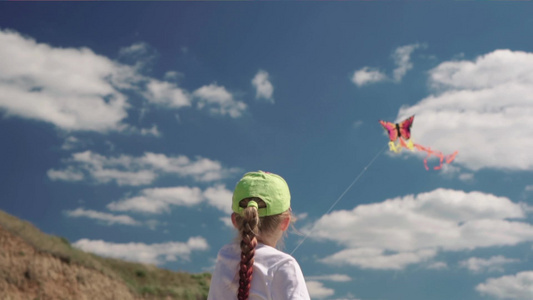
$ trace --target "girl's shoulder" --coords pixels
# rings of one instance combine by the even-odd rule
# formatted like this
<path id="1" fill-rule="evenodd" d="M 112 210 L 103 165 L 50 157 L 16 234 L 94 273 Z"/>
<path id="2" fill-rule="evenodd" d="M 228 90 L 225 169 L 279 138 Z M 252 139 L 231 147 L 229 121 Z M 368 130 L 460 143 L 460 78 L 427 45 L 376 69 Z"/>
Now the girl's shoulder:
<path id="1" fill-rule="evenodd" d="M 280 258 L 291 259 L 293 259 L 294 258 L 290 255 L 276 248 L 260 243 L 259 242 L 256 248 L 256 252 L 261 252 L 267 255 L 276 256 Z"/>
<path id="2" fill-rule="evenodd" d="M 262 244 L 258 244 L 256 248 L 255 255 L 255 261 L 260 263 L 262 262 L 272 267 L 275 266 L 280 266 L 289 263 L 296 263 L 296 260 L 290 255 L 273 247 L 266 245 Z"/>
<path id="3" fill-rule="evenodd" d="M 273 247 L 264 244 L 258 243 L 255 250 L 254 260 L 256 267 L 270 269 L 277 269 L 277 268 L 289 265 L 298 265 L 297 261 L 290 255 Z M 218 253 L 218 260 L 237 263 L 240 261 L 241 251 L 239 243 L 230 243 L 223 246 Z"/>

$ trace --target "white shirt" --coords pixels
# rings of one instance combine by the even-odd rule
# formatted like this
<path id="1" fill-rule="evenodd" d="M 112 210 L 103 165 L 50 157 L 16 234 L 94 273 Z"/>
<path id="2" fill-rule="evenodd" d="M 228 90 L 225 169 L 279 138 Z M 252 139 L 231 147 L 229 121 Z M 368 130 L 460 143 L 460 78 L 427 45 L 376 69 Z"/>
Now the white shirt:
<path id="1" fill-rule="evenodd" d="M 249 294 L 249 299 L 290 300 L 310 299 L 303 275 L 299 265 L 293 257 L 270 246 L 258 243 L 255 250 L 252 282 Z M 234 243 L 223 246 L 218 254 L 215 269 L 213 273 L 208 298 L 208 300 L 226 300 L 237 299 L 237 294 L 239 278 L 238 271 L 239 267 L 241 250 L 238 243 Z"/>

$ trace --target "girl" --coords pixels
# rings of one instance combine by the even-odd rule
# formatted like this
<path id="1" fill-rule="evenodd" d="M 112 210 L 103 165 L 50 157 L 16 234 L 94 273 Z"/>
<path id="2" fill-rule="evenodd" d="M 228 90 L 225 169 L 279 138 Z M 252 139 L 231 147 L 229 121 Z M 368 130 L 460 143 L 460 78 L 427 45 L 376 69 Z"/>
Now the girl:
<path id="1" fill-rule="evenodd" d="M 296 260 L 291 256 L 276 249 L 276 246 L 291 223 L 290 194 L 288 186 L 284 179 L 278 175 L 259 171 L 245 174 L 235 187 L 232 204 L 233 213 L 231 217 L 233 225 L 239 232 L 240 241 L 225 245 L 218 253 L 217 260 L 210 287 L 208 300 L 224 300 L 271 299 L 276 300 L 293 299 L 310 299 L 302 272 Z"/>

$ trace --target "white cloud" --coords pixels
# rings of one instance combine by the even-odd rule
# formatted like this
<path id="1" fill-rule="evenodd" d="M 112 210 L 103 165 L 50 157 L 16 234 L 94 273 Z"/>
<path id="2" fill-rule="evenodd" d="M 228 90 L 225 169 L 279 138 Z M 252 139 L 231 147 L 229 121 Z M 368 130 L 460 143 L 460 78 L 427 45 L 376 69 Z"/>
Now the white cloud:
<path id="1" fill-rule="evenodd" d="M 135 186 L 148 184 L 154 181 L 157 176 L 154 172 L 150 170 L 128 171 L 123 171 L 115 169 L 104 169 L 101 168 L 97 169 L 88 170 L 91 176 L 99 183 L 106 183 L 114 181 L 119 185 L 131 185 Z"/>
<path id="2" fill-rule="evenodd" d="M 80 181 L 84 179 L 85 177 L 83 173 L 76 169 L 71 167 L 67 167 L 66 169 L 60 170 L 51 169 L 47 171 L 47 175 L 51 180 L 74 181 Z"/>
<path id="3" fill-rule="evenodd" d="M 236 169 L 227 169 L 223 168 L 220 162 L 211 160 L 206 158 L 198 157 L 194 160 L 189 159 L 188 157 L 183 155 L 172 157 L 167 156 L 164 154 L 159 154 L 147 152 L 141 157 L 139 163 L 163 172 L 170 173 L 174 173 L 183 176 L 191 177 L 198 181 L 207 182 L 214 181 L 222 179 L 239 170 Z"/>
<path id="4" fill-rule="evenodd" d="M 232 94 L 223 87 L 213 83 L 209 85 L 203 86 L 192 93 L 198 100 L 197 104 L 199 109 L 207 109 L 211 114 L 218 115 L 228 115 L 234 118 L 240 117 L 246 109 L 246 104 L 242 102 L 235 100 Z"/>
<path id="5" fill-rule="evenodd" d="M 230 203 L 232 196 L 233 192 L 229 190 L 223 185 L 215 185 L 217 186 L 207 188 L 204 192 L 203 195 L 209 205 L 214 207 L 228 214 L 232 214 L 232 209 Z"/>
<path id="6" fill-rule="evenodd" d="M 179 108 L 184 107 L 191 106 L 191 100 L 188 92 L 183 89 L 179 88 L 176 84 L 170 82 L 155 80 L 157 79 L 150 79 L 146 86 L 146 89 L 143 94 L 150 103 L 169 108 Z"/>
<path id="7" fill-rule="evenodd" d="M 525 191 L 529 192 L 533 191 L 533 185 L 528 185 L 525 187 Z"/>
<path id="8" fill-rule="evenodd" d="M 529 214 L 533 213 L 533 206 L 529 205 L 528 204 L 524 202 L 521 202 L 519 203 L 522 209 L 525 213 Z"/>
<path id="9" fill-rule="evenodd" d="M 164 79 L 170 81 L 175 81 L 179 79 L 184 77 L 185 76 L 183 73 L 175 71 L 167 71 L 164 76 Z"/>
<path id="10" fill-rule="evenodd" d="M 272 84 L 269 80 L 269 73 L 263 70 L 259 70 L 252 80 L 252 84 L 256 89 L 256 97 L 257 99 L 262 98 L 272 103 L 274 103 L 274 99 L 272 97 L 273 91 L 274 89 Z"/>
<path id="11" fill-rule="evenodd" d="M 132 56 L 136 58 L 141 57 L 148 55 L 150 51 L 150 47 L 147 43 L 143 42 L 138 42 L 126 47 L 124 47 L 120 49 L 119 54 L 121 56 L 127 56 L 131 57 Z"/>
<path id="12" fill-rule="evenodd" d="M 308 213 L 306 212 L 301 212 L 303 213 L 296 214 L 295 217 L 296 221 L 303 220 L 307 218 L 308 217 Z"/>
<path id="13" fill-rule="evenodd" d="M 524 271 L 526 272 L 521 272 L 514 275 L 503 276 L 498 278 L 490 278 L 486 281 L 476 286 L 476 290 L 483 295 L 488 295 L 500 299 L 525 300 L 533 299 L 533 271 Z"/>
<path id="14" fill-rule="evenodd" d="M 228 190 L 222 185 L 215 185 L 214 187 L 210 187 L 203 191 L 197 187 L 188 187 L 184 186 L 160 188 L 151 188 L 140 191 L 139 195 L 118 201 L 114 201 L 107 205 L 107 208 L 113 211 L 129 211 L 156 214 L 164 212 L 169 212 L 172 206 L 185 206 L 189 207 L 205 203 L 229 215 L 232 212 L 231 205 L 232 192 Z M 222 222 L 227 223 L 227 221 Z"/>
<path id="15" fill-rule="evenodd" d="M 147 152 L 142 156 L 138 157 L 126 155 L 122 155 L 114 157 L 108 157 L 89 151 L 73 153 L 70 159 L 65 159 L 63 163 L 67 165 L 65 169 L 61 170 L 52 169 L 48 171 L 48 177 L 54 180 L 77 181 L 87 178 L 91 178 L 98 183 L 106 183 L 114 181 L 119 185 L 143 185 L 151 183 L 159 176 L 165 174 L 174 174 L 183 177 L 189 177 L 198 181 L 207 182 L 219 180 L 237 171 L 236 169 L 229 169 L 223 168 L 219 162 L 205 158 L 199 157 L 194 160 L 182 155 L 173 157 L 155 153 Z"/>
<path id="16" fill-rule="evenodd" d="M 506 264 L 519 262 L 520 260 L 507 258 L 503 256 L 499 255 L 498 256 L 494 256 L 487 259 L 480 258 L 476 257 L 472 257 L 459 263 L 461 267 L 467 268 L 470 271 L 475 273 L 488 272 L 504 272 L 504 265 Z"/>
<path id="17" fill-rule="evenodd" d="M 330 274 L 328 275 L 310 276 L 306 276 L 306 280 L 315 281 L 324 281 L 343 282 L 347 282 L 352 280 L 350 276 L 343 274 Z"/>
<path id="18" fill-rule="evenodd" d="M 231 218 L 228 216 L 223 216 L 225 217 L 220 217 L 219 219 L 225 226 L 230 228 L 234 228 Z"/>
<path id="19" fill-rule="evenodd" d="M 128 127 L 122 122 L 127 115 L 128 104 L 124 95 L 119 91 L 119 87 L 129 87 L 129 80 L 135 76 L 133 69 L 117 64 L 105 57 L 97 54 L 86 48 L 55 48 L 8 30 L 0 30 L 0 107 L 6 115 L 32 119 L 51 123 L 64 130 L 83 130 L 105 132 L 114 130 L 119 131 Z"/>
<path id="20" fill-rule="evenodd" d="M 145 76 L 140 73 L 145 66 L 154 56 L 155 50 L 145 43 L 140 43 L 121 49 L 120 58 L 136 58 L 134 66 L 123 64 L 98 54 L 87 48 L 61 48 L 38 42 L 31 38 L 9 30 L 0 30 L 0 109 L 5 116 L 30 119 L 50 123 L 60 129 L 68 131 L 92 131 L 105 133 L 112 131 L 131 132 L 132 126 L 125 123 L 131 105 L 124 91 L 133 92 L 143 96 L 145 101 L 165 108 L 174 109 L 192 106 L 190 93 L 170 82 L 159 80 Z M 199 108 L 207 107 L 211 113 L 239 117 L 246 109 L 246 104 L 234 100 L 232 95 L 223 88 L 212 84 L 201 88 L 195 92 Z"/>
<path id="21" fill-rule="evenodd" d="M 140 134 L 144 136 L 148 136 L 149 135 L 157 137 L 160 137 L 161 135 L 160 131 L 158 129 L 157 125 L 154 124 L 151 128 L 144 128 L 140 130 Z"/>
<path id="22" fill-rule="evenodd" d="M 360 205 L 351 210 L 339 210 L 323 216 L 312 226 L 310 239 L 332 241 L 346 248 L 321 260 L 331 264 L 348 264 L 365 268 L 388 269 L 404 269 L 407 265 L 423 262 L 432 258 L 440 251 L 454 251 L 471 250 L 482 247 L 509 246 L 528 241 L 533 241 L 533 225 L 516 220 L 524 219 L 526 215 L 522 205 L 514 203 L 507 198 L 479 192 L 470 192 L 442 189 L 437 189 L 430 192 L 389 199 L 380 203 Z"/>
<path id="23" fill-rule="evenodd" d="M 325 287 L 321 282 L 317 281 L 307 281 L 306 284 L 311 298 L 315 299 L 321 299 L 334 295 L 335 291 L 333 289 Z"/>
<path id="24" fill-rule="evenodd" d="M 356 248 L 343 250 L 321 260 L 323 263 L 341 266 L 347 264 L 359 267 L 363 269 L 368 269 L 399 270 L 404 269 L 407 265 L 412 264 L 420 263 L 429 259 L 436 255 L 436 250 L 429 249 L 417 251 L 405 251 L 391 254 L 387 254 L 384 249 L 372 248 Z"/>
<path id="25" fill-rule="evenodd" d="M 434 263 L 430 263 L 427 267 L 429 269 L 440 270 L 449 268 L 448 267 L 448 265 L 444 262 L 432 262 Z"/>
<path id="26" fill-rule="evenodd" d="M 160 213 L 165 211 L 169 211 L 171 205 L 180 206 L 192 206 L 201 203 L 203 199 L 201 190 L 196 187 L 171 187 L 167 188 L 155 188 L 145 189 L 141 191 L 139 196 L 134 197 L 111 203 L 107 205 L 108 209 L 115 211 L 132 211 L 150 213 Z"/>
<path id="27" fill-rule="evenodd" d="M 393 52 L 392 57 L 396 66 L 392 73 L 392 80 L 395 82 L 400 82 L 408 71 L 413 68 L 413 65 L 411 59 L 412 52 L 417 49 L 425 46 L 425 44 L 420 44 L 412 44 L 399 47 Z M 366 66 L 356 71 L 355 71 L 352 77 L 352 82 L 360 87 L 365 85 L 389 80 L 389 77 L 383 72 L 375 68 Z"/>
<path id="28" fill-rule="evenodd" d="M 387 80 L 387 76 L 385 74 L 378 70 L 373 68 L 367 67 L 363 67 L 363 68 L 356 71 L 354 73 L 352 77 L 352 82 L 358 86 L 360 87 L 369 84 L 383 81 Z"/>
<path id="29" fill-rule="evenodd" d="M 160 265 L 168 262 L 180 260 L 189 260 L 190 254 L 194 251 L 203 251 L 209 248 L 207 241 L 202 237 L 192 237 L 186 242 L 171 242 L 151 244 L 139 243 L 118 243 L 108 242 L 101 240 L 97 240 L 81 239 L 74 243 L 73 246 L 87 252 L 91 252 L 102 256 L 122 259 L 130 261 L 144 263 Z"/>
<path id="30" fill-rule="evenodd" d="M 69 136 L 67 137 L 66 137 L 61 148 L 63 150 L 69 151 L 82 146 L 86 143 L 79 139 L 74 136 Z"/>
<path id="31" fill-rule="evenodd" d="M 533 145 L 533 70 L 533 53 L 505 50 L 498 50 L 478 57 L 472 61 L 465 60 L 444 62 L 430 71 L 430 83 L 435 92 L 414 105 L 401 108 L 399 112 L 399 118 L 416 115 L 412 131 L 412 137 L 415 142 L 432 147 L 446 153 L 459 152 L 454 163 L 474 171 L 485 168 L 512 170 L 533 170 Z"/>
<path id="32" fill-rule="evenodd" d="M 460 167 L 454 164 L 449 164 L 445 163 L 440 170 L 440 174 L 446 177 L 451 178 L 458 178 L 463 181 L 466 182 L 473 182 L 474 180 L 474 174 L 469 172 L 464 172 L 464 170 Z M 438 159 L 434 157 L 430 158 L 433 159 L 437 160 Z M 439 163 L 435 162 L 434 164 L 435 166 Z M 430 162 L 428 162 L 429 166 Z"/>
<path id="33" fill-rule="evenodd" d="M 411 55 L 413 51 L 421 47 L 425 46 L 421 44 L 411 44 L 409 45 L 401 46 L 396 49 L 393 54 L 393 58 L 397 67 L 393 71 L 393 76 L 394 81 L 398 82 L 402 80 L 402 79 L 409 70 L 413 68 L 413 64 L 411 62 Z"/>
<path id="34" fill-rule="evenodd" d="M 131 65 L 137 72 L 150 71 L 157 58 L 159 54 L 155 48 L 145 42 L 138 42 L 126 47 L 122 47 L 119 51 L 118 60 L 126 64 Z"/>
<path id="35" fill-rule="evenodd" d="M 140 225 L 140 223 L 129 216 L 125 215 L 115 215 L 107 213 L 100 212 L 92 210 L 87 210 L 83 208 L 79 208 L 69 211 L 65 211 L 65 214 L 70 217 L 84 217 L 100 221 L 108 225 L 118 224 L 127 225 Z"/>
<path id="36" fill-rule="evenodd" d="M 458 177 L 460 180 L 465 181 L 472 181 L 474 178 L 474 174 L 472 173 L 461 173 Z"/>
<path id="37" fill-rule="evenodd" d="M 347 295 L 340 298 L 335 298 L 335 300 L 363 300 L 359 298 L 357 298 L 351 293 L 349 292 L 346 294 Z"/>

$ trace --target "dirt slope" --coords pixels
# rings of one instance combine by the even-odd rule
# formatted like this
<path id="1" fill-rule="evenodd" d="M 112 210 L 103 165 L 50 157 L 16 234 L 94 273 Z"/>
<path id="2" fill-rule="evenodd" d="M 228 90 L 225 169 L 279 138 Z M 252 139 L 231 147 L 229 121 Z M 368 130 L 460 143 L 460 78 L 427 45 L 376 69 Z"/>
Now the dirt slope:
<path id="1" fill-rule="evenodd" d="M 121 280 L 111 278 L 101 272 L 71 262 L 67 259 L 37 250 L 22 239 L 0 226 L 0 300 L 37 299 L 41 300 L 52 299 L 85 299 L 89 300 L 98 299 L 137 299 Z"/>
<path id="2" fill-rule="evenodd" d="M 16 300 L 20 299 L 39 300 L 57 299 L 90 300 L 122 299 L 165 300 L 206 300 L 211 278 L 209 273 L 192 274 L 184 272 L 176 272 L 149 265 L 102 257 L 82 251 L 71 246 L 67 239 L 43 233 L 31 223 L 19 219 L 0 210 L 0 300 Z"/>

